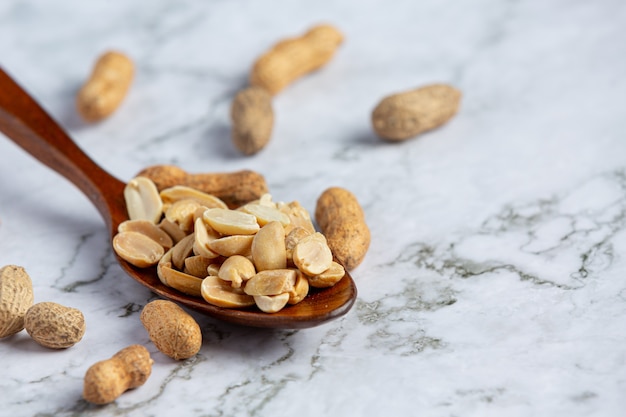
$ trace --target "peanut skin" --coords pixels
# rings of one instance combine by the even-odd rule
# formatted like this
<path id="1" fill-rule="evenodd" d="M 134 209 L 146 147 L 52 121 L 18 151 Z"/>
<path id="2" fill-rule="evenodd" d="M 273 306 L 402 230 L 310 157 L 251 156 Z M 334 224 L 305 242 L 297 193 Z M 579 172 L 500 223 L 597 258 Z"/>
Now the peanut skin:
<path id="1" fill-rule="evenodd" d="M 265 147 L 270 140 L 274 121 L 274 114 L 272 106 L 272 97 L 265 89 L 258 87 L 249 87 L 239 92 L 235 97 L 231 106 L 231 111 L 232 131 L 231 135 L 232 141 L 236 148 L 244 154 L 249 155 L 255 154 Z"/>
<path id="2" fill-rule="evenodd" d="M 177 185 L 184 185 L 215 196 L 221 199 L 230 208 L 237 208 L 247 203 L 258 199 L 268 192 L 268 187 L 263 176 L 251 170 L 245 170 L 229 173 L 207 173 L 191 174 L 173 165 L 155 165 L 144 169 L 136 175 L 149 178 L 155 183 L 159 191 Z"/>
<path id="3" fill-rule="evenodd" d="M 381 100 L 372 113 L 372 124 L 375 131 L 381 138 L 392 141 L 402 141 L 416 136 L 424 132 L 438 127 L 446 123 L 457 113 L 461 98 L 461 92 L 454 87 L 444 84 L 434 84 L 416 89 L 391 95 Z"/>
<path id="4" fill-rule="evenodd" d="M 354 269 L 361 263 L 367 252 L 371 241 L 370 231 L 365 221 L 364 213 L 355 196 L 348 190 L 338 187 L 331 187 L 324 191 L 317 200 L 315 215 L 315 219 L 326 238 L 329 246 L 337 260 L 348 270 Z"/>
<path id="5" fill-rule="evenodd" d="M 320 68 L 332 58 L 337 48 L 343 41 L 343 36 L 335 27 L 328 25 L 319 25 L 312 28 L 303 35 L 299 37 L 287 39 L 279 42 L 257 60 L 253 66 L 250 78 L 250 84 L 264 88 L 271 94 L 275 95 L 291 83 L 304 75 Z"/>
<path id="6" fill-rule="evenodd" d="M 100 121 L 114 112 L 119 106 L 125 97 L 130 87 L 134 74 L 134 65 L 130 58 L 123 54 L 115 51 L 109 51 L 99 57 L 88 80 L 79 91 L 76 100 L 77 109 L 79 113 L 85 121 L 92 122 Z"/>
<path id="7" fill-rule="evenodd" d="M 98 362 L 91 366 L 86 373 L 84 378 L 83 397 L 85 400 L 94 404 L 106 404 L 112 402 L 129 389 L 137 388 L 145 383 L 150 375 L 153 362 L 148 351 L 144 346 L 138 345 L 132 345 L 121 350 L 111 358 L 103 361 Z"/>

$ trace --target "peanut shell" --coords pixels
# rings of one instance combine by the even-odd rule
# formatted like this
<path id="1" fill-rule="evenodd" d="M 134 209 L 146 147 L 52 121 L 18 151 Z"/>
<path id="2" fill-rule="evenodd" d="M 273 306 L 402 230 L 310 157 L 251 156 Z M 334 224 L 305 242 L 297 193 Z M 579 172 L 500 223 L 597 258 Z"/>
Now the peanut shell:
<path id="1" fill-rule="evenodd" d="M 82 312 L 77 309 L 65 306 L 52 302 L 42 302 L 34 305 L 28 309 L 24 319 L 24 325 L 27 332 L 36 342 L 45 347 L 56 349 L 61 349 L 68 348 L 79 342 L 82 338 L 85 332 L 85 320 Z"/>
<path id="2" fill-rule="evenodd" d="M 24 317 L 28 309 L 33 305 L 34 299 L 32 283 L 31 279 L 23 267 L 12 265 L 8 265 L 0 268 L 0 339 L 19 332 L 24 329 Z"/>
<path id="3" fill-rule="evenodd" d="M 197 354 L 200 349 L 202 342 L 202 336 L 200 328 L 194 318 L 173 302 L 165 300 L 156 300 L 147 304 L 143 309 L 140 316 L 140 320 L 148 332 L 150 339 L 162 353 L 176 360 L 185 359 L 189 358 Z"/>
<path id="4" fill-rule="evenodd" d="M 461 92 L 454 87 L 444 84 L 434 84 L 416 89 L 391 95 L 385 98 L 377 105 L 372 114 L 372 124 L 375 131 L 380 137 L 392 141 L 402 141 L 416 136 L 426 131 L 439 127 L 448 121 L 457 113 L 461 98 Z"/>
<path id="5" fill-rule="evenodd" d="M 272 106 L 272 97 L 264 88 L 258 87 L 249 87 L 239 92 L 235 97 L 231 106 L 231 112 L 232 130 L 231 135 L 232 141 L 236 148 L 244 154 L 249 155 L 255 154 L 265 147 L 270 140 L 274 122 L 274 114 Z"/>

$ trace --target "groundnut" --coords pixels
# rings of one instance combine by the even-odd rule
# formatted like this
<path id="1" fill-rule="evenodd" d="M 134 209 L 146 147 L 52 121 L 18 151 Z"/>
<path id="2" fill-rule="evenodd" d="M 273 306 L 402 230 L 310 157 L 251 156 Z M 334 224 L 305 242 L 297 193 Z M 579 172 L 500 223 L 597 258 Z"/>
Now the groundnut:
<path id="1" fill-rule="evenodd" d="M 213 275 L 208 275 L 203 281 L 201 287 L 201 293 L 204 300 L 213 305 L 225 308 L 243 308 L 255 305 L 253 297 L 235 289 L 227 282 Z"/>
<path id="2" fill-rule="evenodd" d="M 119 52 L 113 51 L 108 51 L 99 57 L 88 80 L 79 91 L 76 100 L 77 110 L 84 120 L 91 122 L 99 121 L 113 113 L 119 106 L 125 97 L 130 87 L 134 73 L 134 67 L 133 63 L 129 57 Z"/>
<path id="3" fill-rule="evenodd" d="M 244 292 L 249 295 L 276 295 L 293 291 L 297 274 L 295 270 L 291 269 L 283 269 L 279 270 L 272 270 L 260 271 L 248 280 L 244 289 Z"/>
<path id="4" fill-rule="evenodd" d="M 365 215 L 355 196 L 348 190 L 338 187 L 331 187 L 323 192 L 316 202 L 315 218 L 322 232 L 326 236 L 328 244 L 336 258 L 348 271 L 356 268 L 362 261 L 366 254 L 370 244 L 370 231 L 365 221 Z"/>
<path id="5" fill-rule="evenodd" d="M 303 272 L 308 275 L 317 275 L 327 270 L 331 265 L 333 260 L 333 256 L 325 237 L 321 233 L 317 232 L 301 239 L 293 249 L 292 255 L 294 264 Z"/>
<path id="6" fill-rule="evenodd" d="M 222 256 L 228 257 L 236 255 L 249 256 L 251 253 L 251 248 L 254 235 L 231 235 L 212 240 L 208 245 L 210 250 Z"/>
<path id="7" fill-rule="evenodd" d="M 113 239 L 113 247 L 115 251 L 121 258 L 135 266 L 142 268 L 148 267 L 157 264 L 165 252 L 163 247 L 158 243 L 149 237 L 139 232 L 130 231 L 116 234 Z"/>
<path id="8" fill-rule="evenodd" d="M 302 273 L 298 273 L 296 279 L 295 285 L 293 290 L 289 292 L 289 296 L 288 303 L 293 305 L 298 303 L 305 298 L 309 291 L 309 282 L 307 278 Z"/>
<path id="9" fill-rule="evenodd" d="M 220 233 L 227 235 L 234 235 L 238 234 L 245 235 L 249 235 L 257 233 L 260 228 L 255 216 L 240 211 L 217 208 L 210 208 L 205 211 L 203 218 L 213 229 Z"/>
<path id="10" fill-rule="evenodd" d="M 314 276 L 309 276 L 308 279 L 310 286 L 317 288 L 323 288 L 330 287 L 334 285 L 342 279 L 345 274 L 345 270 L 343 266 L 333 261 L 331 267 L 327 270 L 318 275 Z"/>
<path id="11" fill-rule="evenodd" d="M 279 311 L 289 302 L 290 296 L 287 292 L 282 294 L 270 296 L 268 295 L 258 295 L 253 297 L 254 301 L 258 308 L 264 312 L 269 313 L 274 313 Z"/>
<path id="12" fill-rule="evenodd" d="M 129 220 L 121 223 L 118 227 L 118 232 L 124 232 L 133 231 L 141 233 L 149 237 L 161 245 L 165 250 L 169 250 L 174 244 L 171 236 L 158 226 L 152 222 L 147 220 Z"/>
<path id="13" fill-rule="evenodd" d="M 286 268 L 285 230 L 280 222 L 275 221 L 267 224 L 261 228 L 252 241 L 251 252 L 253 261 L 257 271 L 277 269 L 282 269 Z"/>
<path id="14" fill-rule="evenodd" d="M 134 178 L 126 184 L 123 192 L 128 213 L 130 220 L 143 219 L 148 220 L 156 224 L 161 220 L 163 209 L 163 205 L 156 186 L 153 181 L 145 177 L 138 176 Z"/>
<path id="15" fill-rule="evenodd" d="M 234 255 L 225 260 L 220 267 L 217 276 L 224 281 L 231 281 L 233 288 L 240 288 L 243 282 L 248 280 L 256 274 L 255 266 L 249 259 L 239 255 Z"/>
<path id="16" fill-rule="evenodd" d="M 160 197 L 165 205 L 171 204 L 177 201 L 193 199 L 200 204 L 199 205 L 209 208 L 228 208 L 222 200 L 215 196 L 208 194 L 187 186 L 177 185 L 162 190 L 160 193 Z"/>

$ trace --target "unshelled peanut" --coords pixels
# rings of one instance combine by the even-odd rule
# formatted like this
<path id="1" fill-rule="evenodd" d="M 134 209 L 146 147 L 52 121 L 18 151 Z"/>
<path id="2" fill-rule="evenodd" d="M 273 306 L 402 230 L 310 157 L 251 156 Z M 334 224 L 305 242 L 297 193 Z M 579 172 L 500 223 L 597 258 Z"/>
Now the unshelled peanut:
<path id="1" fill-rule="evenodd" d="M 371 237 L 369 228 L 366 223 L 364 212 L 355 196 L 349 190 L 339 187 L 331 187 L 324 191 L 317 200 L 315 218 L 334 255 L 347 270 L 351 270 L 355 268 L 361 263 L 369 248 Z"/>
<path id="2" fill-rule="evenodd" d="M 19 332 L 24 329 L 24 318 L 27 311 L 33 304 L 34 300 L 32 282 L 30 277 L 22 266 L 8 265 L 0 268 L 0 339 Z"/>
<path id="3" fill-rule="evenodd" d="M 433 84 L 412 90 L 391 95 L 382 99 L 372 112 L 372 121 L 373 129 L 381 138 L 392 141 L 402 141 L 416 136 L 424 132 L 438 127 L 449 121 L 457 112 L 460 104 L 461 92 L 452 86 L 444 84 Z"/>
<path id="4" fill-rule="evenodd" d="M 164 354 L 176 360 L 185 359 L 189 358 L 197 354 L 201 347 L 202 341 L 202 336 L 200 328 L 194 318 L 173 302 L 166 300 L 156 300 L 147 304 L 143 309 L 140 316 L 141 321 L 148 333 L 150 339 L 159 350 Z"/>
<path id="5" fill-rule="evenodd" d="M 304 75 L 320 68 L 328 62 L 334 55 L 338 47 L 343 41 L 343 35 L 334 27 L 330 25 L 319 25 L 310 29 L 302 36 L 283 40 L 274 45 L 271 49 L 258 58 L 254 64 L 250 77 L 250 84 L 264 88 L 271 94 L 275 95 L 291 83 Z"/>
<path id="6" fill-rule="evenodd" d="M 24 319 L 24 325 L 26 330 L 33 340 L 45 347 L 56 349 L 61 349 L 68 348 L 79 342 L 82 338 L 86 329 L 84 316 L 80 310 L 52 302 L 40 302 L 30 307 L 27 312 Z"/>
<path id="7" fill-rule="evenodd" d="M 95 122 L 104 119 L 115 111 L 119 106 L 127 94 L 131 84 L 134 74 L 134 65 L 130 58 L 124 54 L 114 51 L 109 51 L 100 56 L 97 61 L 89 78 L 79 91 L 76 100 L 77 110 L 84 120 L 91 122 Z"/>
<path id="8" fill-rule="evenodd" d="M 178 185 L 187 186 L 219 198 L 230 208 L 235 208 L 259 198 L 269 190 L 264 177 L 260 174 L 250 170 L 245 170 L 227 173 L 202 173 L 192 174 L 172 165 L 155 165 L 146 168 L 139 172 L 137 176 L 146 177 L 152 180 L 156 185 L 159 191 Z"/>
<path id="9" fill-rule="evenodd" d="M 112 358 L 98 362 L 92 365 L 87 371 L 84 378 L 83 393 L 83 398 L 90 403 L 102 405 L 112 402 L 128 390 L 136 388 L 144 384 L 151 374 L 153 361 L 147 349 L 141 345 L 131 345 L 117 352 Z"/>
<path id="10" fill-rule="evenodd" d="M 272 104 L 272 97 L 264 88 L 252 86 L 240 91 L 235 97 L 232 103 L 230 116 L 232 123 L 231 138 L 233 143 L 237 149 L 246 155 L 251 155 L 257 153 L 267 145 L 271 137 L 274 121 L 274 114 Z"/>

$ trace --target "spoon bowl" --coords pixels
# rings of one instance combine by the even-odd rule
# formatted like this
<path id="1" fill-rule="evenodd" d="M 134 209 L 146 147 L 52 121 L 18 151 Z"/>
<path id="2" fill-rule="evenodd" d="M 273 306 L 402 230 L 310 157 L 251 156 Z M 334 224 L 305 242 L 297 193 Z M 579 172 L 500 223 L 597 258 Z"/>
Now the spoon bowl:
<path id="1" fill-rule="evenodd" d="M 70 137 L 27 92 L 19 85 L 0 67 L 0 131 L 19 146 L 42 163 L 63 176 L 83 192 L 99 212 L 108 228 L 111 239 L 117 234 L 118 225 L 128 218 L 123 192 L 125 184 L 105 171 L 92 160 L 74 143 Z M 227 309 L 211 305 L 202 299 L 186 295 L 161 283 L 157 275 L 155 267 L 143 269 L 135 267 L 116 255 L 119 264 L 128 275 L 160 296 L 220 320 L 240 325 L 269 328 L 296 329 L 313 327 L 345 315 L 353 305 L 357 294 L 356 286 L 348 272 L 335 286 L 321 290 L 314 290 L 300 303 L 286 307 L 277 313 L 267 314 L 255 308 L 241 309 Z"/>

